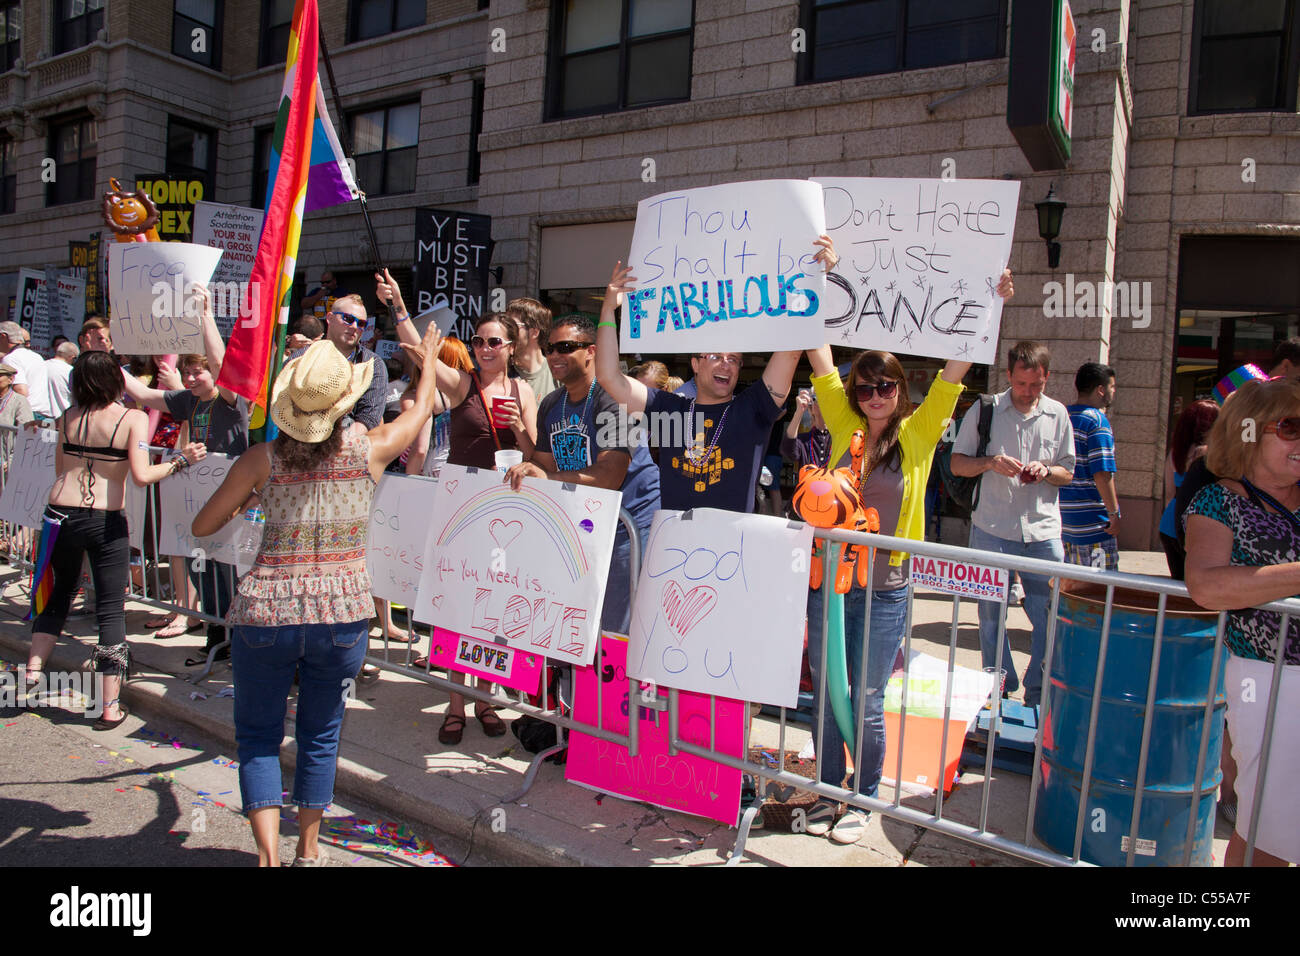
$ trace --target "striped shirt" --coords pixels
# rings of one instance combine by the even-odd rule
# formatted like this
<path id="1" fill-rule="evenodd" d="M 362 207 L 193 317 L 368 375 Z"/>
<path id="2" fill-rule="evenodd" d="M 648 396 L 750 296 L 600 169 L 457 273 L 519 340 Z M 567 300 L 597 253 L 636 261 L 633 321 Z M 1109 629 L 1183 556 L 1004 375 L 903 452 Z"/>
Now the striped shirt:
<path id="1" fill-rule="evenodd" d="M 1113 432 L 1106 416 L 1100 409 L 1086 405 L 1070 405 L 1068 409 L 1073 428 L 1076 453 L 1074 476 L 1070 484 L 1061 488 L 1059 498 L 1062 522 L 1062 537 L 1065 542 L 1075 544 L 1091 544 L 1105 541 L 1111 537 L 1106 531 L 1110 520 L 1093 476 L 1101 473 L 1116 473 Z"/>

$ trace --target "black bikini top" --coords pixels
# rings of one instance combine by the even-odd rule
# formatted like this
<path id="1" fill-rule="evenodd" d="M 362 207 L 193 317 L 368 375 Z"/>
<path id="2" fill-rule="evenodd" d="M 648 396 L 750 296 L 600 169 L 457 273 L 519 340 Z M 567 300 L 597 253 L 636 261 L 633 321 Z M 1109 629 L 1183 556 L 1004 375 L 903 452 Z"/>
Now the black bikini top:
<path id="1" fill-rule="evenodd" d="M 65 438 L 63 449 L 66 454 L 71 454 L 92 461 L 127 461 L 128 454 L 127 449 L 120 449 L 112 446 L 119 428 L 127 413 L 125 411 L 116 424 L 108 446 L 90 446 L 68 442 Z"/>

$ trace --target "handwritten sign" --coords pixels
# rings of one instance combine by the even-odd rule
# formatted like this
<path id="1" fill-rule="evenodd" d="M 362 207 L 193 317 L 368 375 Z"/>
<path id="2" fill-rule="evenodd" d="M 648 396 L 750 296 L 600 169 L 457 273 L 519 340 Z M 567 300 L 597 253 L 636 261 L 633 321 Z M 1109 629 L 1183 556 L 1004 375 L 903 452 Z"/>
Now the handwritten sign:
<path id="1" fill-rule="evenodd" d="M 813 533 L 811 526 L 770 517 L 696 508 L 691 512 L 658 511 L 651 530 L 632 609 L 628 675 L 671 687 L 790 707 L 796 707 L 806 607 L 808 565 Z"/>
<path id="2" fill-rule="evenodd" d="M 821 346 L 825 342 L 823 295 L 827 284 L 823 267 L 814 261 L 816 237 L 826 231 L 820 187 L 807 181 L 773 180 L 719 185 L 662 194 L 640 201 L 629 260 L 639 288 L 628 295 L 620 330 L 623 352 L 678 353 L 717 349 L 767 351 Z"/>
<path id="3" fill-rule="evenodd" d="M 492 252 L 491 217 L 467 212 L 422 208 L 416 210 L 415 233 L 415 314 L 431 310 L 440 299 L 457 317 L 451 332 L 463 341 L 470 341 L 474 320 L 483 314 L 484 300 L 488 292 L 488 268 Z"/>
<path id="4" fill-rule="evenodd" d="M 580 665 L 589 663 L 593 654 L 622 493 L 527 478 L 516 493 L 495 472 L 444 464 L 433 500 L 432 516 L 415 607 L 415 620 L 437 624 L 451 631 L 490 641 L 501 635 L 511 647 Z"/>
<path id="5" fill-rule="evenodd" d="M 59 274 L 55 279 L 56 297 L 52 302 L 49 297 L 50 282 L 46 272 L 20 268 L 18 274 L 19 323 L 31 333 L 33 348 L 39 352 L 47 349 L 54 335 L 63 335 L 75 341 L 80 328 L 84 310 L 86 278 Z"/>
<path id="6" fill-rule="evenodd" d="M 208 283 L 222 254 L 220 249 L 178 242 L 111 243 L 108 254 L 108 292 L 112 311 L 111 332 L 114 346 L 120 354 L 152 355 L 203 352 L 201 321 L 189 292 L 191 283 Z"/>
<path id="7" fill-rule="evenodd" d="M 451 632 L 439 627 L 433 627 L 431 657 L 433 666 L 445 668 L 486 678 L 504 686 L 535 694 L 539 692 L 541 675 L 544 668 L 544 659 L 541 655 Z"/>
<path id="8" fill-rule="evenodd" d="M 743 772 L 684 752 L 669 756 L 668 711 L 642 705 L 642 685 L 631 686 L 626 674 L 627 640 L 607 635 L 601 641 L 601 656 L 594 666 L 575 670 L 574 718 L 583 724 L 597 725 L 597 694 L 601 697 L 599 727 L 618 734 L 628 734 L 630 708 L 636 707 L 639 719 L 637 757 L 631 757 L 626 747 L 575 731 L 570 734 L 565 776 L 570 782 L 664 808 L 693 814 L 733 826 L 737 823 Z M 717 698 L 713 749 L 733 757 L 742 758 L 746 705 L 736 700 Z M 686 692 L 678 695 L 680 737 L 687 742 L 708 748 L 710 740 L 710 708 L 708 696 Z"/>
<path id="9" fill-rule="evenodd" d="M 857 178 L 818 178 L 824 190 L 826 227 L 842 259 L 830 279 L 822 312 L 828 340 L 833 344 L 988 364 L 996 361 L 1003 300 L 993 291 L 1010 257 L 1020 184 L 1014 181 Z"/>
<path id="10" fill-rule="evenodd" d="M 1007 573 L 1005 569 L 964 562 L 956 562 L 916 555 L 911 557 L 911 581 L 913 586 L 928 588 L 935 591 L 999 603 L 1006 599 L 1008 587 Z"/>
<path id="11" fill-rule="evenodd" d="M 223 338 L 229 339 L 242 304 L 246 300 L 247 284 L 251 276 L 264 217 L 263 210 L 199 200 L 194 206 L 193 240 L 195 244 L 221 249 L 223 254 L 209 284 L 214 316 Z"/>
<path id="12" fill-rule="evenodd" d="M 241 553 L 239 546 L 247 522 L 241 516 L 231 520 L 215 535 L 204 537 L 193 536 L 191 529 L 194 518 L 219 487 L 236 458 L 218 453 L 209 453 L 203 460 L 164 479 L 160 484 L 159 553 L 191 557 L 198 548 L 207 560 L 237 566 L 241 574 L 251 565 L 257 550 Z"/>
<path id="13" fill-rule="evenodd" d="M 373 497 L 367 547 L 367 566 L 374 596 L 409 607 L 416 606 L 417 592 L 424 565 L 425 540 L 429 529 L 427 519 L 429 498 L 434 494 L 436 486 L 431 480 L 419 477 L 386 474 L 381 479 Z"/>
<path id="14" fill-rule="evenodd" d="M 13 440 L 13 450 L 4 487 L 0 494 L 0 520 L 31 528 L 39 528 L 55 477 L 55 461 L 57 434 L 53 429 L 41 429 L 34 432 L 24 428 L 19 429 Z"/>

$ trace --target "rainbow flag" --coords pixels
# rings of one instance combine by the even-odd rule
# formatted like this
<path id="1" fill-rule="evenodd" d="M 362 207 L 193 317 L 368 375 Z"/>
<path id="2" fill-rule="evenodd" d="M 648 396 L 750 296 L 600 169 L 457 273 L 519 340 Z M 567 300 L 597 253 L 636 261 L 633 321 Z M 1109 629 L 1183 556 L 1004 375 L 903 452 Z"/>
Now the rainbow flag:
<path id="1" fill-rule="evenodd" d="M 1231 372 L 1217 383 L 1213 392 L 1212 396 L 1216 403 L 1222 406 L 1230 394 L 1247 382 L 1253 380 L 1268 380 L 1268 375 L 1255 364 L 1246 364 Z"/>
<path id="2" fill-rule="evenodd" d="M 25 621 L 31 621 L 41 614 L 47 605 L 54 586 L 54 574 L 52 564 L 52 554 L 62 521 L 44 516 L 38 542 L 31 583 L 31 606 Z"/>
<path id="3" fill-rule="evenodd" d="M 305 211 L 357 199 L 357 188 L 327 114 L 318 74 L 318 0 L 297 0 L 292 22 L 282 92 L 273 138 L 265 216 L 244 311 L 251 318 L 236 322 L 217 383 L 265 409 L 270 383 L 278 370 L 291 304 L 290 298 Z"/>

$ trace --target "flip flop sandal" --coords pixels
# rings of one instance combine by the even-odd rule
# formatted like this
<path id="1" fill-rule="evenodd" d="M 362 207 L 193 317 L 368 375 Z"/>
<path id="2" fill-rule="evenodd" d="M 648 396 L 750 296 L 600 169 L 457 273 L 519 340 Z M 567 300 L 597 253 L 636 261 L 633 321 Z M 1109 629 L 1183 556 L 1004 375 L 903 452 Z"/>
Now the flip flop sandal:
<path id="1" fill-rule="evenodd" d="M 485 734 L 490 737 L 499 737 L 505 735 L 507 731 L 506 725 L 497 714 L 495 709 L 490 708 L 480 713 L 476 712 L 476 716 L 482 727 Z"/>
<path id="2" fill-rule="evenodd" d="M 446 715 L 438 733 L 438 741 L 445 745 L 456 745 L 461 742 L 466 721 L 464 717 L 459 715 Z"/>
<path id="3" fill-rule="evenodd" d="M 102 716 L 94 721 L 92 725 L 95 730 L 100 731 L 104 731 L 113 729 L 119 726 L 130 716 L 130 712 L 126 706 L 119 703 L 118 707 L 121 713 L 120 717 L 115 720 L 111 720 Z"/>
<path id="4" fill-rule="evenodd" d="M 423 656 L 418 656 L 411 661 L 409 666 L 422 671 L 427 670 L 429 666 L 429 661 L 427 657 Z"/>
<path id="5" fill-rule="evenodd" d="M 418 638 L 413 637 L 409 634 L 391 634 L 388 639 L 389 643 L 402 644 L 407 644 L 415 642 Z M 379 635 L 372 639 L 382 642 L 384 637 L 381 632 Z"/>
<path id="6" fill-rule="evenodd" d="M 200 633 L 206 628 L 205 622 L 200 621 L 193 624 L 188 624 L 182 619 L 156 631 L 153 635 L 154 639 L 168 639 L 181 636 L 188 633 Z"/>

